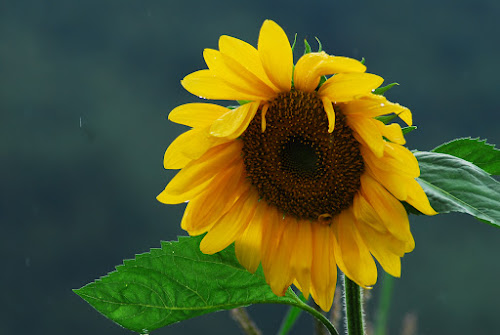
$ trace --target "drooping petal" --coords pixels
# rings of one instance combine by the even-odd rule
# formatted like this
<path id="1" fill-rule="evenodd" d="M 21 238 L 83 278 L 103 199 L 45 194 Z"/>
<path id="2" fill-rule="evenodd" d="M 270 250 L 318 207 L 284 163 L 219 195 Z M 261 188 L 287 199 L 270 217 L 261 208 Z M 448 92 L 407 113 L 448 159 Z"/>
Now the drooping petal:
<path id="1" fill-rule="evenodd" d="M 399 256 L 391 251 L 389 247 L 394 241 L 394 239 L 390 233 L 383 234 L 379 232 L 374 232 L 371 228 L 366 226 L 363 222 L 356 221 L 356 226 L 362 237 L 370 252 L 377 260 L 386 272 L 395 277 L 400 277 L 401 273 L 401 261 Z"/>
<path id="2" fill-rule="evenodd" d="M 203 128 L 193 129 L 186 132 L 177 137 L 170 145 L 167 149 L 164 156 L 164 165 L 165 169 L 180 169 L 186 166 L 191 161 L 199 158 L 208 150 L 213 147 L 229 141 L 231 139 L 217 138 L 210 135 L 208 126 Z"/>
<path id="3" fill-rule="evenodd" d="M 239 137 L 246 129 L 254 117 L 256 113 L 260 103 L 258 102 L 253 102 L 247 103 L 239 107 L 229 111 L 218 119 L 214 121 L 210 129 L 210 135 L 218 137 L 225 137 L 232 139 Z"/>
<path id="4" fill-rule="evenodd" d="M 187 201 L 194 198 L 198 194 L 206 188 L 208 182 L 220 172 L 240 157 L 242 145 L 241 141 L 233 141 L 226 144 L 222 144 L 207 151 L 202 157 L 187 164 L 170 182 L 166 187 L 163 192 L 158 195 L 157 200 L 166 204 L 175 204 Z"/>
<path id="5" fill-rule="evenodd" d="M 287 36 L 283 29 L 273 21 L 267 19 L 263 24 L 259 34 L 258 45 L 258 50 L 261 61 L 267 75 L 273 84 L 282 92 L 287 92 L 291 90 L 291 85 L 293 66 L 293 55 L 289 41 Z"/>
<path id="6" fill-rule="evenodd" d="M 345 115 L 360 114 L 372 118 L 378 116 L 392 114 L 396 114 L 410 126 L 412 123 L 412 115 L 409 109 L 396 103 L 389 102 L 384 96 L 372 94 L 357 97 L 353 100 L 342 103 L 339 105 L 342 111 Z"/>
<path id="7" fill-rule="evenodd" d="M 225 55 L 216 50 L 210 49 L 205 49 L 203 54 L 206 63 L 210 70 L 218 77 L 224 80 L 232 87 L 236 88 L 240 91 L 248 93 L 255 96 L 259 96 L 263 100 L 271 99 L 275 94 L 274 90 L 268 86 L 255 75 L 228 55 Z"/>
<path id="8" fill-rule="evenodd" d="M 321 97 L 327 97 L 335 103 L 343 102 L 351 100 L 360 95 L 366 95 L 371 94 L 372 90 L 380 86 L 384 79 L 374 74 L 364 73 L 339 73 L 328 79 L 320 88 L 318 92 Z"/>
<path id="9" fill-rule="evenodd" d="M 224 249 L 232 243 L 244 232 L 253 216 L 258 203 L 258 193 L 254 189 L 249 189 L 246 193 L 242 194 L 226 214 L 223 215 L 211 228 L 201 241 L 200 246 L 201 251 L 206 254 L 213 254 Z"/>
<path id="10" fill-rule="evenodd" d="M 321 76 L 339 73 L 360 72 L 366 72 L 366 67 L 360 62 L 351 58 L 335 56 L 331 56 L 323 52 L 318 52 L 316 53 L 309 53 L 302 56 L 298 61 L 295 67 L 294 74 L 294 84 L 296 89 L 306 92 L 312 92 L 317 88 Z"/>
<path id="11" fill-rule="evenodd" d="M 269 79 L 264 69 L 257 49 L 245 42 L 236 38 L 224 35 L 219 38 L 219 49 L 221 53 L 230 57 L 246 68 L 250 72 L 252 73 L 268 86 L 272 88 L 277 93 L 279 91 L 273 83 Z"/>
<path id="12" fill-rule="evenodd" d="M 187 103 L 173 109 L 170 113 L 168 119 L 173 122 L 195 128 L 204 127 L 210 125 L 221 116 L 229 111 L 229 109 L 220 105 L 205 103 Z"/>
<path id="13" fill-rule="evenodd" d="M 347 269 L 348 277 L 359 285 L 366 288 L 375 285 L 377 278 L 377 272 L 376 265 L 367 247 L 356 228 L 355 221 L 356 220 L 351 209 L 347 209 L 339 214 L 338 234 L 338 241 L 341 253 L 335 257 L 341 257 L 344 265 Z"/>
<path id="14" fill-rule="evenodd" d="M 326 112 L 329 124 L 328 132 L 331 133 L 333 132 L 335 125 L 335 113 L 334 108 L 331 101 L 328 98 L 324 97 L 321 99 L 324 107 L 325 112 Z"/>
<path id="15" fill-rule="evenodd" d="M 408 216 L 406 211 L 401 203 L 375 180 L 367 174 L 361 175 L 361 192 L 363 196 L 375 210 L 390 233 L 400 240 L 405 241 L 413 240 L 409 225 Z"/>
<path id="16" fill-rule="evenodd" d="M 267 222 L 263 227 L 262 254 L 262 264 L 266 279 L 272 290 L 275 294 L 281 296 L 285 294 L 286 290 L 293 282 L 293 278 L 291 274 L 289 258 L 291 251 L 294 246 L 287 237 L 291 233 L 286 228 L 286 224 L 290 218 L 283 218 L 279 217 L 278 212 L 275 207 L 270 207 L 268 215 Z"/>
<path id="17" fill-rule="evenodd" d="M 259 201 L 254 215 L 243 234 L 238 237 L 235 242 L 235 253 L 240 263 L 249 271 L 253 273 L 256 271 L 261 260 L 262 229 L 264 222 L 263 218 L 267 211 L 267 204 L 263 201 Z"/>
<path id="18" fill-rule="evenodd" d="M 328 311 L 332 305 L 337 279 L 337 268 L 335 259 L 334 246 L 335 242 L 334 239 L 333 232 L 330 226 L 316 223 L 312 224 L 313 254 L 311 276 L 311 292 L 315 301 L 324 311 Z"/>
<path id="19" fill-rule="evenodd" d="M 296 224 L 296 243 L 300 244 L 300 248 L 296 247 L 292 248 L 292 252 L 290 255 L 290 259 L 292 275 L 295 277 L 304 296 L 308 296 L 310 291 L 311 281 L 311 270 L 313 255 L 312 226 L 311 222 L 304 220 L 296 220 L 291 224 Z"/>
<path id="20" fill-rule="evenodd" d="M 220 100 L 259 100 L 263 98 L 262 96 L 257 96 L 253 94 L 239 90 L 235 87 L 231 86 L 228 82 L 217 76 L 211 70 L 200 70 L 187 75 L 181 82 L 182 86 L 191 93 L 201 98 Z"/>
<path id="21" fill-rule="evenodd" d="M 357 220 L 362 220 L 366 224 L 370 225 L 374 229 L 382 233 L 387 232 L 387 229 L 383 223 L 380 217 L 377 213 L 369 203 L 363 196 L 360 192 L 355 194 L 353 201 L 353 214 Z"/>
<path id="22" fill-rule="evenodd" d="M 182 229 L 186 230 L 190 235 L 194 236 L 202 234 L 209 230 L 219 219 L 223 215 L 230 209 L 235 202 L 243 193 L 249 189 L 249 185 L 245 179 L 243 161 L 237 161 L 223 172 L 216 175 L 202 193 L 188 203 L 181 224 Z"/>

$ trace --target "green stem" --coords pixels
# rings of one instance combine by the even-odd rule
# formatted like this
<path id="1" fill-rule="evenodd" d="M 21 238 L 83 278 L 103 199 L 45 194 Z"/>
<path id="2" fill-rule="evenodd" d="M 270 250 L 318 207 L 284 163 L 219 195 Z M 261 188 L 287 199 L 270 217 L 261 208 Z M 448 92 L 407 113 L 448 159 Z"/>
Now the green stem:
<path id="1" fill-rule="evenodd" d="M 375 335 L 383 335 L 387 333 L 387 327 L 390 305 L 393 290 L 393 286 L 394 281 L 393 277 L 385 273 L 381 282 L 381 291 L 379 299 L 379 304 L 377 310 L 377 318 L 375 330 Z"/>
<path id="2" fill-rule="evenodd" d="M 345 301 L 346 313 L 348 332 L 349 335 L 364 335 L 364 329 L 363 310 L 361 292 L 361 288 L 357 284 L 352 281 L 346 276 L 344 274 L 344 289 Z"/>
<path id="3" fill-rule="evenodd" d="M 300 300 L 301 299 L 294 294 L 292 295 L 295 297 L 296 303 L 295 307 L 296 306 L 311 314 L 323 324 L 328 330 L 332 335 L 339 335 L 339 334 L 332 323 L 323 314 L 307 304 Z"/>

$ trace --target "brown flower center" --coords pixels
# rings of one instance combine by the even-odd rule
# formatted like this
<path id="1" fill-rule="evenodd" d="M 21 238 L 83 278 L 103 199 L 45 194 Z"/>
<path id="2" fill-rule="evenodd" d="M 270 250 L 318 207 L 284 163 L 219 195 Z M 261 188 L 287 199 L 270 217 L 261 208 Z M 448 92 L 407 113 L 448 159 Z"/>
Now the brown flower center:
<path id="1" fill-rule="evenodd" d="M 242 135 L 243 144 L 243 158 L 248 178 L 257 189 L 261 198 L 285 213 L 301 219 L 317 220 L 327 223 L 336 215 L 351 205 L 354 197 L 360 186 L 360 177 L 364 170 L 364 165 L 357 141 L 346 123 L 346 119 L 339 109 L 335 107 L 336 124 L 332 133 L 328 133 L 328 120 L 321 101 L 316 94 L 292 90 L 291 92 L 281 94 L 271 102 L 265 116 L 266 129 L 263 133 L 261 128 L 262 116 L 259 112 Z"/>

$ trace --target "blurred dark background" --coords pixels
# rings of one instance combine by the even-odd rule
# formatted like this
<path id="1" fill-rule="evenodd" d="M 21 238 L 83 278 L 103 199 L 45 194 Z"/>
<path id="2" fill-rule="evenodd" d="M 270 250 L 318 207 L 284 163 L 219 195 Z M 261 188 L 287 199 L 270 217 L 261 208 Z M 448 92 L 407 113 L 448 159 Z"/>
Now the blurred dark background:
<path id="1" fill-rule="evenodd" d="M 327 52 L 357 58 L 365 57 L 368 71 L 383 76 L 387 83 L 396 81 L 402 84 L 389 92 L 387 97 L 411 108 L 418 130 L 408 136 L 409 148 L 427 150 L 456 137 L 479 136 L 500 145 L 498 100 L 500 71 L 499 0 L 398 1 L 294 1 L 155 1 L 151 0 L 95 1 L 23 1 L 0 1 L 0 211 L 2 260 L 0 334 L 132 334 L 104 318 L 71 291 L 114 269 L 123 259 L 159 246 L 161 240 L 174 240 L 185 233 L 179 227 L 183 206 L 165 206 L 154 199 L 176 172 L 163 170 L 162 161 L 166 146 L 185 129 L 168 121 L 167 114 L 174 106 L 198 100 L 182 89 L 179 81 L 187 74 L 205 67 L 201 54 L 205 47 L 216 48 L 219 35 L 232 35 L 256 45 L 259 29 L 265 18 L 277 21 L 292 39 L 296 31 L 300 42 L 305 37 L 314 45 L 314 37 L 318 36 Z M 500 230 L 461 214 L 411 218 L 417 249 L 404 258 L 402 279 L 396 280 L 390 319 L 390 334 L 401 334 L 402 319 L 409 313 L 417 318 L 418 334 L 493 334 L 500 326 L 498 315 L 500 265 L 498 261 Z M 238 329 L 225 311 L 160 329 L 155 334 L 238 334 Z M 268 305 L 249 308 L 265 335 L 275 333 L 287 308 Z M 303 314 L 293 334 L 311 333 L 311 318 Z M 377 300 L 377 285 L 369 305 L 368 318 Z"/>

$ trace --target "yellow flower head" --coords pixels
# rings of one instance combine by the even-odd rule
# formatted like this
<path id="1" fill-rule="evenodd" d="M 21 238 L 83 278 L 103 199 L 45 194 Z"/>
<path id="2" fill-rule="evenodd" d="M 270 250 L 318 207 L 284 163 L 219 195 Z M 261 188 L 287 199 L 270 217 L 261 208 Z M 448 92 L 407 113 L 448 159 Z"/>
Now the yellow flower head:
<path id="1" fill-rule="evenodd" d="M 292 50 L 286 34 L 274 21 L 266 20 L 261 28 L 257 49 L 235 37 L 223 36 L 219 39 L 219 50 L 205 49 L 204 57 L 209 69 L 195 72 L 183 78 L 182 84 L 191 94 L 208 99 L 249 101 L 239 107 L 232 109 L 209 103 L 189 103 L 176 108 L 168 115 L 171 121 L 193 127 L 173 141 L 165 153 L 164 166 L 168 169 L 181 169 L 157 198 L 166 205 L 188 202 L 181 225 L 191 235 L 205 234 L 200 246 L 202 252 L 213 255 L 235 242 L 236 255 L 243 266 L 253 273 L 261 262 L 266 279 L 275 294 L 282 295 L 293 282 L 307 297 L 310 293 L 324 311 L 331 308 L 336 284 L 338 266 L 343 273 L 362 287 L 370 287 L 376 283 L 377 271 L 373 256 L 388 274 L 399 277 L 401 272 L 400 258 L 415 248 L 407 213 L 400 201 L 406 201 L 424 214 L 435 214 L 424 192 L 415 179 L 420 173 L 418 163 L 412 153 L 404 147 L 405 141 L 399 124 L 386 125 L 374 117 L 395 113 L 410 126 L 412 122 L 411 111 L 371 92 L 383 82 L 382 77 L 365 73 L 366 67 L 357 60 L 317 52 L 303 55 L 294 66 Z M 318 88 L 322 76 L 330 77 Z"/>

